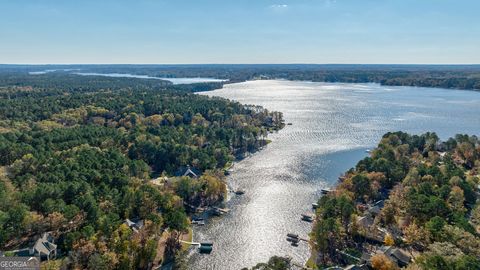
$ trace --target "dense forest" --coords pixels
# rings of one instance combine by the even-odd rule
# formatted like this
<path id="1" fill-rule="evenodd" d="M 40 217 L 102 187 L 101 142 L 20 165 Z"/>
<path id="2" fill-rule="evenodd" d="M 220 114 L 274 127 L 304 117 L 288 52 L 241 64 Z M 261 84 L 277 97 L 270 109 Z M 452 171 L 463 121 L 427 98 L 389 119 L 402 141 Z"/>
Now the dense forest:
<path id="1" fill-rule="evenodd" d="M 476 136 L 459 135 L 444 142 L 440 141 L 435 133 L 427 133 L 420 136 L 397 132 L 385 134 L 376 149 L 372 150 L 371 154 L 342 176 L 337 188 L 319 199 L 312 237 L 315 263 L 319 269 L 334 265 L 356 265 L 357 269 L 369 268 L 390 270 L 402 267 L 409 269 L 422 269 L 455 270 L 480 269 L 480 203 L 478 199 L 480 190 L 480 141 Z"/>
<path id="2" fill-rule="evenodd" d="M 22 75 L 5 72 L 0 77 L 0 183 L 0 249 L 8 255 L 14 255 L 29 247 L 41 235 L 47 231 L 54 240 L 58 259 L 50 262 L 77 269 L 146 269 L 157 263 L 174 259 L 180 247 L 178 240 L 181 233 L 188 230 L 189 219 L 183 203 L 198 206 L 215 204 L 223 199 L 226 191 L 223 170 L 236 158 L 265 146 L 268 133 L 283 127 L 282 114 L 254 106 L 246 106 L 222 99 L 190 94 L 192 87 L 209 88 L 203 84 L 170 88 L 171 84 L 165 81 L 99 77 L 85 77 L 68 74 Z M 199 172 L 198 178 L 178 174 L 185 166 Z M 160 243 L 167 232 L 169 236 L 164 247 Z M 164 249 L 164 254 L 157 254 L 159 249 Z"/>
<path id="3" fill-rule="evenodd" d="M 70 65 L 53 65 L 39 66 L 17 65 L 0 65 L 0 73 L 25 74 L 46 70 L 57 70 L 52 74 L 61 73 L 77 72 L 80 70 L 84 72 L 113 73 L 126 73 L 140 75 L 147 75 L 155 77 L 207 77 L 225 79 L 231 82 L 239 82 L 256 79 L 276 79 L 301 80 L 321 82 L 368 83 L 378 83 L 386 85 L 401 86 L 435 87 L 461 89 L 480 90 L 480 65 L 474 65 L 312 65 L 293 64 L 289 65 Z M 154 83 L 155 80 L 143 80 L 142 83 Z M 11 82 L 22 81 L 11 77 Z M 192 86 L 191 91 L 202 90 Z M 0 79 L 0 86 L 4 84 L 4 80 Z"/>

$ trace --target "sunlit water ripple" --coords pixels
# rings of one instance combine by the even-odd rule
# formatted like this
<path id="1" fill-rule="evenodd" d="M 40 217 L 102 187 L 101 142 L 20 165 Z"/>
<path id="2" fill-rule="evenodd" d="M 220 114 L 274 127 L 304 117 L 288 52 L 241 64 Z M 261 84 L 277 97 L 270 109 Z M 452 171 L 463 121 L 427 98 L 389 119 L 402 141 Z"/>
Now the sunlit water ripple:
<path id="1" fill-rule="evenodd" d="M 267 261 L 272 255 L 289 255 L 295 262 L 303 264 L 309 258 L 309 250 L 305 242 L 294 248 L 286 240 L 286 233 L 293 232 L 307 237 L 312 225 L 299 220 L 301 214 L 311 211 L 311 203 L 320 198 L 320 189 L 334 185 L 339 175 L 366 155 L 365 150 L 374 147 L 385 132 L 399 130 L 415 133 L 434 131 L 444 139 L 459 133 L 480 134 L 480 92 L 407 87 L 390 87 L 373 84 L 333 84 L 276 80 L 272 81 L 254 81 L 227 85 L 222 89 L 201 94 L 224 97 L 246 104 L 261 105 L 268 109 L 284 112 L 285 121 L 292 123 L 279 132 L 269 136 L 274 141 L 263 150 L 236 164 L 233 172 L 228 178 L 229 186 L 246 190 L 243 196 L 233 196 L 226 204 L 232 211 L 222 217 L 208 220 L 206 226 L 194 228 L 194 241 L 210 240 L 214 242 L 214 251 L 209 255 L 202 255 L 193 250 L 189 254 L 190 269 L 239 269 L 252 266 L 259 262 Z"/>

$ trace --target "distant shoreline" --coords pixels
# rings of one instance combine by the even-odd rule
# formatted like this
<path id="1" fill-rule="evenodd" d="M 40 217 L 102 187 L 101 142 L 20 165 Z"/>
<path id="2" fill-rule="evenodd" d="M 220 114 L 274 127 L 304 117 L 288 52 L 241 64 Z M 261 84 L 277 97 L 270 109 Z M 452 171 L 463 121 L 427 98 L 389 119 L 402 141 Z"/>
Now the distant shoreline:
<path id="1" fill-rule="evenodd" d="M 20 74 L 45 72 L 44 71 L 61 70 L 71 74 L 80 72 L 84 73 L 107 74 L 128 74 L 149 79 L 172 80 L 176 78 L 185 78 L 186 82 L 181 81 L 177 83 L 231 83 L 247 81 L 257 79 L 282 79 L 298 81 L 326 82 L 335 83 L 377 83 L 388 86 L 401 86 L 424 87 L 469 90 L 480 90 L 480 64 L 436 65 L 428 64 L 424 65 L 420 64 L 219 64 L 165 65 L 126 65 L 122 64 L 108 65 L 97 64 L 93 65 L 18 65 L 0 64 L 0 73 L 13 73 Z M 195 80 L 195 78 L 202 78 L 202 80 Z"/>

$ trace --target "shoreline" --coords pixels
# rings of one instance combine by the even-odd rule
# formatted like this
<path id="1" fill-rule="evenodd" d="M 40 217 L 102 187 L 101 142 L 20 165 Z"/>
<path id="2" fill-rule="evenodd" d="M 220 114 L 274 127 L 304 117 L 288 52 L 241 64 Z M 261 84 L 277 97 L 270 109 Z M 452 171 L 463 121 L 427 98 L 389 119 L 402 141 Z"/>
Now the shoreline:
<path id="1" fill-rule="evenodd" d="M 206 206 L 207 207 L 212 207 L 219 206 L 226 207 L 226 204 L 232 199 L 232 195 L 235 196 L 243 196 L 241 195 L 236 195 L 234 190 L 230 188 L 228 177 L 232 172 L 228 172 L 228 175 L 226 173 L 235 167 L 235 165 L 249 158 L 263 150 L 273 141 L 265 138 L 265 144 L 260 147 L 254 152 L 246 152 L 244 157 L 241 158 L 235 157 L 235 159 L 228 163 L 227 163 L 225 167 L 221 169 L 225 175 L 226 179 L 225 183 L 226 189 L 225 199 L 212 205 Z M 187 244 L 182 244 L 182 252 L 185 252 L 187 259 L 191 257 L 193 253 L 188 254 L 187 252 L 192 245 L 189 245 L 186 247 L 183 246 Z M 195 230 L 196 225 L 191 223 L 189 228 L 191 232 L 190 242 L 194 242 L 193 241 Z M 206 211 L 201 212 L 201 216 L 206 215 L 206 220 L 212 220 L 213 215 L 210 214 Z M 278 132 L 284 129 L 286 125 L 278 130 L 269 131 L 269 135 L 274 132 Z M 218 220 L 222 220 L 225 218 L 223 214 L 218 217 Z M 196 215 L 194 213 L 190 213 L 189 216 L 191 218 Z M 245 188 L 241 190 L 246 190 Z"/>

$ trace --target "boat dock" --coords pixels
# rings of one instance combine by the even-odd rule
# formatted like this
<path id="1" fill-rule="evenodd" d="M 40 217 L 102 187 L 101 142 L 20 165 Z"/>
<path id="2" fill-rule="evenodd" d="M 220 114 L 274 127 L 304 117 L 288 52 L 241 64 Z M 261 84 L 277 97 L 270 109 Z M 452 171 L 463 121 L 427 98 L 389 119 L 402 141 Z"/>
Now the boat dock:
<path id="1" fill-rule="evenodd" d="M 208 254 L 212 252 L 213 250 L 213 242 L 191 242 L 180 240 L 181 243 L 190 244 L 188 245 L 198 246 L 198 249 L 200 253 L 204 253 Z"/>
<path id="2" fill-rule="evenodd" d="M 321 189 L 321 193 L 324 195 L 325 195 L 331 192 L 331 190 L 327 188 L 323 188 L 325 189 Z"/>
<path id="3" fill-rule="evenodd" d="M 308 243 L 310 242 L 309 239 L 300 237 L 298 234 L 290 233 L 287 234 L 287 238 L 286 240 L 292 244 L 290 245 L 297 247 L 299 243 L 300 242 L 302 241 Z"/>
<path id="4" fill-rule="evenodd" d="M 227 208 L 212 207 L 211 210 L 213 215 L 218 216 L 220 216 L 224 214 L 229 212 L 231 210 Z"/>
<path id="5" fill-rule="evenodd" d="M 185 202 L 183 203 L 187 208 L 188 209 L 192 211 L 192 212 L 199 213 L 206 211 L 206 208 L 202 207 L 197 207 L 193 205 L 189 204 Z"/>

